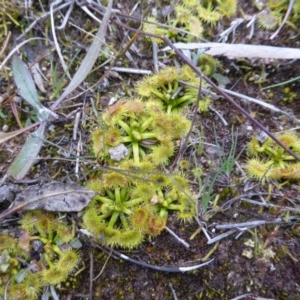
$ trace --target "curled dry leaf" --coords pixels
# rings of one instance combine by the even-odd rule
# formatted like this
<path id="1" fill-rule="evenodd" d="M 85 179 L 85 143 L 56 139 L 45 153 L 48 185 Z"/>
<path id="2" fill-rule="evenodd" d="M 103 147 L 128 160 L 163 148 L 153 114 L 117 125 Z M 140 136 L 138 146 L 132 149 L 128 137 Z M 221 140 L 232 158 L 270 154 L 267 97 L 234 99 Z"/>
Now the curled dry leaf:
<path id="1" fill-rule="evenodd" d="M 87 206 L 91 199 L 95 194 L 95 192 L 88 189 L 84 188 L 77 184 L 73 183 L 65 183 L 56 181 L 54 182 L 48 183 L 41 186 L 31 186 L 22 191 L 16 198 L 14 203 L 14 207 L 23 207 L 23 209 L 28 210 L 38 209 L 50 211 L 61 211 L 63 212 L 80 211 Z"/>
<path id="2" fill-rule="evenodd" d="M 42 185 L 31 186 L 25 189 L 20 193 L 17 196 L 14 202 L 13 207 L 5 211 L 0 215 L 0 219 L 4 218 L 10 214 L 20 210 L 32 210 L 37 209 L 50 211 L 71 212 L 75 212 L 80 211 L 87 206 L 92 198 L 96 193 L 75 183 L 65 183 L 56 181 Z"/>

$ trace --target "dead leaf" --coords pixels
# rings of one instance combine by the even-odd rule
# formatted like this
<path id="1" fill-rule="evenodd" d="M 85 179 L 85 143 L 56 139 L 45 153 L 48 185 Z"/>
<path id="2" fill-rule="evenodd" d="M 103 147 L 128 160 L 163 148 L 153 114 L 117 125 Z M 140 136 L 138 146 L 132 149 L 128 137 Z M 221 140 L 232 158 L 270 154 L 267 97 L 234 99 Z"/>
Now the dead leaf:
<path id="1" fill-rule="evenodd" d="M 0 215 L 0 220 L 12 213 L 22 210 L 32 210 L 36 209 L 49 211 L 70 212 L 76 212 L 80 211 L 87 206 L 96 193 L 75 183 L 65 183 L 56 181 L 42 185 L 30 186 L 17 195 L 12 208 L 8 209 L 1 214 Z"/>
<path id="2" fill-rule="evenodd" d="M 48 183 L 41 186 L 31 186 L 27 188 L 17 195 L 14 203 L 14 207 L 22 206 L 25 210 L 42 209 L 40 210 L 69 212 L 74 211 L 80 211 L 87 206 L 91 199 L 96 193 L 88 189 L 84 188 L 79 185 L 75 183 L 65 183 L 56 181 L 54 182 Z"/>
<path id="3" fill-rule="evenodd" d="M 124 102 L 120 102 L 122 103 L 117 103 L 108 107 L 108 109 L 107 109 L 110 114 L 112 115 L 116 113 L 118 111 L 124 106 Z"/>

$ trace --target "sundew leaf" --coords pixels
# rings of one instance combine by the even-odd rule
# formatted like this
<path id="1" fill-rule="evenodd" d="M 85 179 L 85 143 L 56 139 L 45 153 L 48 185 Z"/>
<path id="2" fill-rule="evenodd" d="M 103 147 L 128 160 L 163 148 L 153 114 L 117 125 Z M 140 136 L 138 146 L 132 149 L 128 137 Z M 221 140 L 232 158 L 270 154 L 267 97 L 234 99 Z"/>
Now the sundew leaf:
<path id="1" fill-rule="evenodd" d="M 43 143 L 43 139 L 46 125 L 46 122 L 42 122 L 39 127 L 30 137 L 24 145 L 21 151 L 10 166 L 7 171 L 7 175 L 12 176 L 15 180 L 19 180 L 23 178 L 27 173 L 35 161 L 38 155 Z"/>

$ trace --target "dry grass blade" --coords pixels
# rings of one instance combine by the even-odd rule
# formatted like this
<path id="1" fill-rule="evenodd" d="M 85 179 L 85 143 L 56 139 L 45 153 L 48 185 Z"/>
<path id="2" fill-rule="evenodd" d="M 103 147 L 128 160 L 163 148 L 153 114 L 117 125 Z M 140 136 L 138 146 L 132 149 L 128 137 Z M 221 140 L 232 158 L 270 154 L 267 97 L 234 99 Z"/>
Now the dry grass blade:
<path id="1" fill-rule="evenodd" d="M 10 139 L 15 137 L 21 134 L 38 125 L 40 124 L 38 123 L 36 123 L 24 128 L 14 131 L 6 133 L 4 132 L 0 134 L 0 144 L 5 142 L 6 141 L 10 140 Z"/>
<path id="2" fill-rule="evenodd" d="M 19 44 L 10 51 L 10 52 L 1 63 L 0 66 L 0 71 L 14 54 L 15 53 L 22 47 L 26 44 L 32 42 L 32 41 L 41 40 L 45 40 L 45 38 L 35 37 L 33 38 L 31 38 L 26 40 Z"/>
<path id="3" fill-rule="evenodd" d="M 11 32 L 8 32 L 8 33 L 2 48 L 0 52 L 0 59 L 3 54 L 10 40 L 11 36 Z"/>
<path id="4" fill-rule="evenodd" d="M 51 107 L 51 110 L 55 110 L 62 100 L 79 86 L 88 75 L 92 69 L 100 53 L 102 45 L 104 44 L 106 31 L 108 26 L 112 7 L 112 0 L 110 0 L 105 14 L 101 25 L 92 44 L 87 53 L 81 64 L 70 83 L 62 94 L 55 102 Z"/>
<path id="5" fill-rule="evenodd" d="M 294 6 L 295 2 L 295 0 L 289 0 L 289 5 L 284 18 L 281 24 L 274 34 L 270 37 L 271 40 L 275 38 L 281 30 L 286 23 L 289 17 L 290 16 Z"/>
<path id="6" fill-rule="evenodd" d="M 60 46 L 58 42 L 55 30 L 54 17 L 53 10 L 53 6 L 56 5 L 56 2 L 53 2 L 50 6 L 50 15 L 51 27 L 53 38 L 53 40 L 55 45 L 56 51 L 58 55 L 59 59 L 64 70 L 68 77 L 71 78 L 69 73 L 68 70 L 67 66 L 65 62 L 61 51 Z M 72 9 L 73 5 L 73 4 L 70 4 Z"/>

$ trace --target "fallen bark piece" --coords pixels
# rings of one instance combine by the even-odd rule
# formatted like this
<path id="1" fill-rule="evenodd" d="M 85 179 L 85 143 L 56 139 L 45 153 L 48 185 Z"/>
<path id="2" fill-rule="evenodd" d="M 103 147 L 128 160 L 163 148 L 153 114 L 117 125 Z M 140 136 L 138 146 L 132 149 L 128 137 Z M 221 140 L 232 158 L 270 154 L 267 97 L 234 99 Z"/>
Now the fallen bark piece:
<path id="1" fill-rule="evenodd" d="M 56 181 L 54 182 L 48 183 L 41 186 L 37 185 L 28 187 L 18 194 L 14 202 L 13 210 L 19 209 L 26 210 L 32 210 L 37 209 L 51 211 L 72 212 L 76 212 L 80 211 L 87 206 L 92 198 L 96 193 L 75 183 L 65 183 Z"/>

